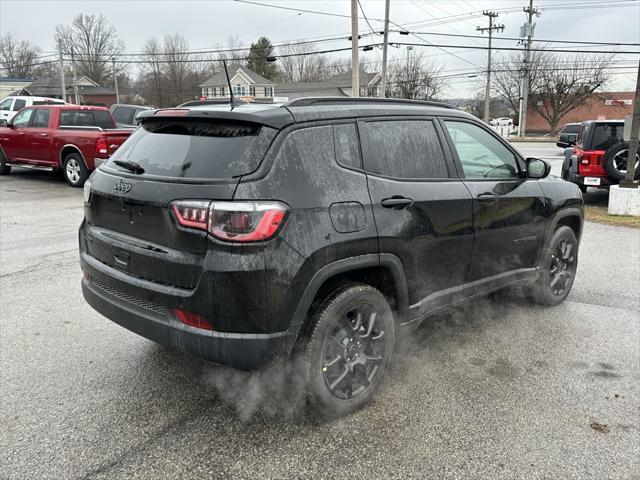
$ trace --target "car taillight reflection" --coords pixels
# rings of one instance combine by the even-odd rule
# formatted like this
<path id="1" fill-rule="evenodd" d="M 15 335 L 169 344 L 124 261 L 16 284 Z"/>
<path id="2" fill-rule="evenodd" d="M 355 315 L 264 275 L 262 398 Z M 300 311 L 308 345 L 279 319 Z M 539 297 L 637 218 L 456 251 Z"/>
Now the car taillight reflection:
<path id="1" fill-rule="evenodd" d="M 255 242 L 268 240 L 274 236 L 283 222 L 288 208 L 280 202 L 216 202 L 181 200 L 172 202 L 171 207 L 176 219 L 181 226 L 205 231 L 217 239 L 230 242 Z"/>

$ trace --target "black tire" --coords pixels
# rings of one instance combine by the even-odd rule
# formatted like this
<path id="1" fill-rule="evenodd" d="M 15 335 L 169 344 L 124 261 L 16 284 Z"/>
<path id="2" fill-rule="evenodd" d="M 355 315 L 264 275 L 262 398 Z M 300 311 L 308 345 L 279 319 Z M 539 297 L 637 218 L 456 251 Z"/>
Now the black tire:
<path id="1" fill-rule="evenodd" d="M 6 165 L 6 158 L 3 151 L 0 148 L 0 175 L 7 175 L 9 174 L 11 170 L 11 166 Z"/>
<path id="2" fill-rule="evenodd" d="M 309 341 L 306 347 L 304 367 L 307 375 L 309 405 L 315 413 L 324 418 L 338 418 L 359 409 L 369 401 L 380 384 L 390 364 L 393 354 L 395 330 L 395 322 L 388 302 L 382 293 L 369 285 L 349 283 L 328 296 L 316 309 Z"/>
<path id="3" fill-rule="evenodd" d="M 604 168 L 610 181 L 617 183 L 625 178 L 628 160 L 629 142 L 621 141 L 612 146 L 606 151 L 603 163 Z M 637 163 L 635 167 L 634 178 L 636 179 L 640 178 L 640 162 L 637 161 L 639 157 L 637 154 L 636 159 Z"/>
<path id="4" fill-rule="evenodd" d="M 86 167 L 83 159 L 81 155 L 77 153 L 71 153 L 64 158 L 63 165 L 63 174 L 66 181 L 73 187 L 82 187 L 89 176 L 89 172 Z"/>
<path id="5" fill-rule="evenodd" d="M 566 226 L 561 226 L 554 233 L 548 246 L 543 253 L 540 265 L 540 275 L 536 283 L 531 287 L 530 296 L 535 303 L 550 306 L 556 305 L 564 301 L 570 292 L 574 281 L 578 262 L 578 245 L 576 237 L 572 229 Z"/>

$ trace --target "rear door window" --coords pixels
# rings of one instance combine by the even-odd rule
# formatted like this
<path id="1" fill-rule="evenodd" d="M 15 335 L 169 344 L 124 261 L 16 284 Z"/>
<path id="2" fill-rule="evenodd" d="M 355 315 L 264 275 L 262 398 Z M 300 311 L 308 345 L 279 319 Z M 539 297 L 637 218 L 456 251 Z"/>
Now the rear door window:
<path id="1" fill-rule="evenodd" d="M 411 120 L 398 120 L 368 121 L 363 123 L 364 137 L 366 144 L 365 169 L 370 172 L 384 176 L 402 179 L 421 179 L 444 178 L 449 177 L 443 149 L 432 120 Z"/>
<path id="2" fill-rule="evenodd" d="M 26 127 L 28 126 L 34 111 L 33 109 L 25 109 L 17 114 L 14 118 L 13 123 L 14 127 Z"/>
<path id="3" fill-rule="evenodd" d="M 333 136 L 336 161 L 343 166 L 356 169 L 361 169 L 362 165 L 358 138 L 355 124 L 337 124 L 333 126 Z"/>
<path id="4" fill-rule="evenodd" d="M 106 129 L 111 129 L 115 128 L 115 124 L 111 115 L 108 111 L 104 110 L 96 110 L 91 113 L 93 113 L 95 125 L 101 128 Z"/>
<path id="5" fill-rule="evenodd" d="M 164 118 L 146 120 L 112 156 L 107 164 L 109 168 L 126 171 L 114 163 L 116 160 L 136 162 L 144 169 L 144 175 L 177 178 L 202 179 L 227 179 L 250 173 L 257 169 L 275 135 L 276 130 L 252 123 L 195 119 L 175 119 Z"/>
<path id="6" fill-rule="evenodd" d="M 22 99 L 16 99 L 12 109 L 14 111 L 18 111 L 25 107 L 26 105 L 26 101 Z"/>

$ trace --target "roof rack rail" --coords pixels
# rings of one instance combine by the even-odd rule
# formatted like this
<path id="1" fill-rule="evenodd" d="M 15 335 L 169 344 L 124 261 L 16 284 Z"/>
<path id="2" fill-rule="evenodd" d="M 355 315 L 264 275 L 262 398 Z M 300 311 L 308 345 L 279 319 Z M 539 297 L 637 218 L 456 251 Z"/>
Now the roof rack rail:
<path id="1" fill-rule="evenodd" d="M 284 103 L 281 107 L 300 107 L 317 105 L 322 104 L 332 104 L 336 105 L 343 104 L 392 104 L 429 106 L 453 109 L 458 107 L 442 102 L 404 99 L 368 97 L 304 97 Z"/>

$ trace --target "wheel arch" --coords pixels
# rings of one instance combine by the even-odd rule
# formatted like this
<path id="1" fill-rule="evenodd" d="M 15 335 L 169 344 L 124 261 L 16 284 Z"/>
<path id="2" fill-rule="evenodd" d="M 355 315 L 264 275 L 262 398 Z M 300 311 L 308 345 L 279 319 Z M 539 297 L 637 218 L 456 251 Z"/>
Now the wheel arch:
<path id="1" fill-rule="evenodd" d="M 547 236 L 546 247 L 554 232 L 561 226 L 568 226 L 573 230 L 579 244 L 583 230 L 583 211 L 579 208 L 566 208 L 568 209 L 561 210 L 554 218 Z"/>
<path id="2" fill-rule="evenodd" d="M 76 145 L 70 144 L 66 144 L 60 149 L 59 162 L 61 168 L 64 167 L 63 163 L 65 158 L 71 153 L 75 153 L 79 154 L 84 164 L 87 169 L 89 168 L 87 164 L 86 160 L 80 149 Z"/>
<path id="3" fill-rule="evenodd" d="M 409 306 L 407 282 L 402 263 L 398 257 L 392 254 L 367 254 L 343 259 L 325 265 L 314 274 L 303 294 L 294 313 L 289 330 L 289 336 L 293 341 L 290 346 L 292 350 L 297 341 L 305 336 L 310 325 L 309 313 L 320 300 L 345 283 L 355 282 L 368 284 L 380 290 L 387 299 L 398 318 L 402 319 Z"/>

